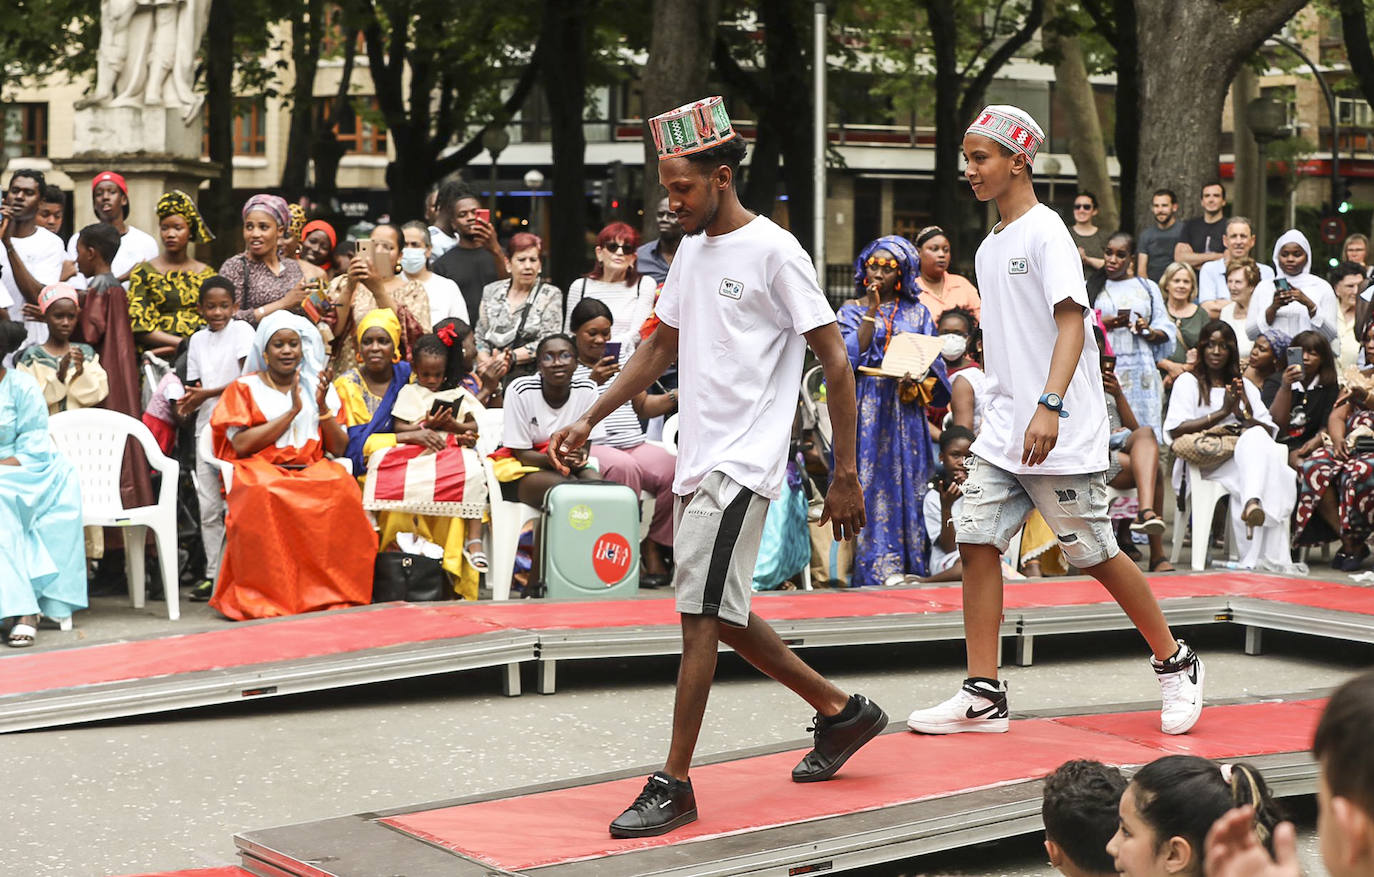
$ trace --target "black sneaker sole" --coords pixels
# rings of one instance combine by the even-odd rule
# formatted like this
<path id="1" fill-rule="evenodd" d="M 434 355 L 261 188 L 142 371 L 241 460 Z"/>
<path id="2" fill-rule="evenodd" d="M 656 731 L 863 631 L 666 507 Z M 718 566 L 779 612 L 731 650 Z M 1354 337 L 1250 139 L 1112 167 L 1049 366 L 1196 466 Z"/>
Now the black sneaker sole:
<path id="1" fill-rule="evenodd" d="M 878 707 L 877 715 L 861 735 L 852 742 L 829 767 L 815 773 L 800 776 L 793 772 L 792 780 L 799 783 L 824 781 L 830 779 L 860 748 L 879 734 L 889 723 L 888 717 L 882 709 Z"/>
<path id="2" fill-rule="evenodd" d="M 619 828 L 613 825 L 609 829 L 611 837 L 625 839 L 657 836 L 665 834 L 687 824 L 697 821 L 699 812 L 694 808 L 663 824 L 639 829 Z"/>

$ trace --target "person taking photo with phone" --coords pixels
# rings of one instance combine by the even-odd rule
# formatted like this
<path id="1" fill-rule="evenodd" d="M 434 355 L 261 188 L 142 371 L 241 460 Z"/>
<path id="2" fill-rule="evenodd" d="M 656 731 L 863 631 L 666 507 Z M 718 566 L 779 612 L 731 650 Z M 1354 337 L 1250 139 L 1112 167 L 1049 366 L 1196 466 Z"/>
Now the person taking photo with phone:
<path id="1" fill-rule="evenodd" d="M 478 313 L 485 288 L 492 283 L 510 277 L 511 269 L 490 218 L 490 210 L 484 208 L 475 193 L 460 184 L 452 191 L 446 185 L 440 189 L 438 200 L 439 226 L 445 225 L 450 202 L 452 215 L 451 228 L 457 232 L 457 243 L 436 259 L 431 267 L 434 272 L 453 281 L 463 293 L 469 315 Z"/>
<path id="2" fill-rule="evenodd" d="M 357 335 L 357 328 L 368 314 L 377 309 L 391 309 L 401 324 L 400 350 L 406 361 L 416 340 L 433 329 L 428 294 L 423 284 L 399 273 L 404 238 L 400 228 L 386 222 L 375 227 L 366 241 L 358 241 L 357 255 L 350 261 L 348 272 L 335 279 L 330 288 L 328 298 L 340 313 L 339 324 L 335 331 L 334 367 L 342 374 L 362 360 Z"/>
<path id="3" fill-rule="evenodd" d="M 1336 347 L 1340 326 L 1338 300 L 1329 282 L 1311 273 L 1312 253 L 1310 244 L 1302 231 L 1291 229 L 1278 238 L 1273 249 L 1274 280 L 1262 280 L 1255 289 L 1248 311 L 1246 333 L 1253 341 L 1272 327 L 1291 337 L 1310 329 L 1317 331 Z"/>

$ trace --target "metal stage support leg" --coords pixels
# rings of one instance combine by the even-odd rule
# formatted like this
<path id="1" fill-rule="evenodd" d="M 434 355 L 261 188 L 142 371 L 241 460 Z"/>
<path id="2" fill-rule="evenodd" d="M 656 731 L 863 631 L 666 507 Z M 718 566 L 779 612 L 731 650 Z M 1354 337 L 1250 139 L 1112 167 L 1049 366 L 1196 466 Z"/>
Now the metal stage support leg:
<path id="1" fill-rule="evenodd" d="M 557 661 L 548 659 L 537 660 L 537 689 L 539 694 L 547 695 L 556 693 L 556 671 Z"/>
<path id="2" fill-rule="evenodd" d="M 1256 656 L 1263 654 L 1263 629 L 1255 626 L 1246 626 L 1245 631 L 1245 640 L 1244 651 L 1246 655 Z"/>
<path id="3" fill-rule="evenodd" d="M 1017 666 L 1026 667 L 1031 665 L 1033 660 L 1034 634 L 1018 634 L 1015 638 L 1015 651 L 1014 662 Z"/>
<path id="4" fill-rule="evenodd" d="M 999 635 L 997 642 L 997 667 L 1000 668 L 1004 666 L 1004 638 Z"/>
<path id="5" fill-rule="evenodd" d="M 502 677 L 502 689 L 504 696 L 515 697 L 522 695 L 520 663 L 512 662 L 504 665 Z"/>

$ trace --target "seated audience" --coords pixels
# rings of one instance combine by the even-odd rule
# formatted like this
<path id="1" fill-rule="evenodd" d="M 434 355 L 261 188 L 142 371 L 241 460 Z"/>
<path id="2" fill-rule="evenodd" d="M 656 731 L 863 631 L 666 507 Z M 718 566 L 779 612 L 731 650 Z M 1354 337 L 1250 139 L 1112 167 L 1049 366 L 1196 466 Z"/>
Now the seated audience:
<path id="1" fill-rule="evenodd" d="M 347 273 L 335 278 L 328 293 L 340 315 L 333 354 L 334 369 L 341 374 L 354 367 L 359 357 L 357 328 L 369 313 L 378 309 L 389 309 L 400 323 L 402 345 L 407 352 L 418 338 L 432 330 L 428 292 L 421 283 L 398 274 L 403 239 L 401 231 L 392 224 L 381 224 L 372 229 L 369 236 L 372 246 L 372 258 L 352 258 Z"/>
<path id="2" fill-rule="evenodd" d="M 89 345 L 71 340 L 80 315 L 79 297 L 76 290 L 63 282 L 45 287 L 40 294 L 38 305 L 48 329 L 48 338 L 44 343 L 26 348 L 18 360 L 17 368 L 31 375 L 39 386 L 49 414 L 95 406 L 103 402 L 109 391 L 106 374 L 95 351 Z"/>
<path id="3" fill-rule="evenodd" d="M 1150 550 L 1149 570 L 1163 572 L 1174 571 L 1163 550 L 1164 521 L 1161 515 L 1164 495 L 1159 459 L 1159 447 L 1154 430 L 1138 421 L 1116 375 L 1114 358 L 1103 354 L 1101 360 L 1110 434 L 1109 457 L 1106 479 L 1109 486 L 1119 490 L 1136 489 L 1138 513 L 1128 529 L 1133 532 L 1145 532 Z"/>
<path id="4" fill-rule="evenodd" d="M 1198 292 L 1198 303 L 1207 311 L 1209 319 L 1218 318 L 1230 296 L 1229 287 L 1226 278 L 1232 264 L 1245 259 L 1252 259 L 1255 239 L 1249 219 L 1239 216 L 1232 216 L 1225 224 L 1223 237 L 1224 249 L 1222 258 L 1204 262 L 1197 270 Z M 1269 265 L 1258 264 L 1259 280 L 1271 280 L 1275 274 Z"/>
<path id="5" fill-rule="evenodd" d="M 346 451 L 350 438 L 337 418 L 341 405 L 325 367 L 324 344 L 315 327 L 302 317 L 281 310 L 269 313 L 258 325 L 244 375 L 226 387 L 210 418 L 216 456 L 233 463 L 233 484 L 227 496 L 225 553 L 211 605 L 230 619 L 262 618 L 369 603 L 378 538 L 363 510 L 357 482 L 338 465 L 324 459 L 325 451 L 338 455 Z M 275 524 L 269 528 L 261 525 L 266 518 Z"/>
<path id="6" fill-rule="evenodd" d="M 1176 453 L 1173 480 L 1175 492 L 1183 491 L 1184 460 L 1179 456 L 1179 439 L 1201 433 L 1237 436 L 1232 457 L 1204 471 L 1207 478 L 1223 487 L 1231 497 L 1230 514 L 1242 569 L 1290 569 L 1291 563 L 1288 521 L 1297 498 L 1293 472 L 1287 465 L 1287 447 L 1274 440 L 1277 429 L 1260 395 L 1260 389 L 1240 374 L 1238 346 L 1230 326 L 1216 319 L 1203 327 L 1196 349 L 1196 370 L 1182 374 L 1175 384 L 1163 427 Z M 1194 534 L 1194 538 L 1206 538 L 1206 534 Z"/>
<path id="7" fill-rule="evenodd" d="M 937 321 L 937 333 L 942 342 L 941 353 L 951 385 L 951 398 L 954 391 L 955 380 L 960 372 L 970 370 L 979 371 L 978 378 L 983 377 L 978 362 L 974 355 L 974 347 L 978 330 L 977 320 L 970 311 L 962 307 L 953 307 L 945 311 Z M 933 441 L 939 442 L 942 428 L 950 412 L 950 406 L 926 406 Z"/>
<path id="8" fill-rule="evenodd" d="M 334 252 L 338 245 L 337 235 L 332 226 L 324 220 L 315 219 L 306 223 L 301 232 L 300 261 L 303 271 L 306 264 L 318 269 L 318 273 L 311 272 L 311 276 L 324 278 L 328 282 L 334 278 Z"/>
<path id="9" fill-rule="evenodd" d="M 637 264 L 638 232 L 626 223 L 616 222 L 605 226 L 598 235 L 595 250 L 596 263 L 590 272 L 569 284 L 564 310 L 569 318 L 564 330 L 572 333 L 571 312 L 583 299 L 598 299 L 606 304 L 613 315 L 613 323 L 609 340 L 621 344 L 624 352 L 631 353 L 640 341 L 640 330 L 652 311 L 658 286 L 653 277 L 639 272 Z"/>
<path id="10" fill-rule="evenodd" d="M 1363 310 L 1367 312 L 1368 306 L 1362 309 L 1360 295 L 1367 280 L 1364 266 L 1353 262 L 1342 262 L 1331 272 L 1330 279 L 1339 305 L 1339 330 L 1337 338 L 1340 350 L 1339 366 L 1343 369 L 1356 365 L 1361 346 L 1357 339 L 1357 325 L 1360 321 Z"/>
<path id="11" fill-rule="evenodd" d="M 563 295 L 559 288 L 543 281 L 542 242 L 538 236 L 523 232 L 512 236 L 507 246 L 510 268 L 509 277 L 488 284 L 482 291 L 478 320 L 475 328 L 479 368 L 493 357 L 507 359 L 506 387 L 514 378 L 534 375 L 537 367 L 536 346 L 543 338 L 560 331 L 563 325 Z M 459 247 L 451 251 L 448 258 L 460 251 Z"/>
<path id="12" fill-rule="evenodd" d="M 669 414 L 676 408 L 676 391 L 649 395 L 646 390 L 603 420 L 604 436 L 590 449 L 604 478 L 629 486 L 637 493 L 646 489 L 654 494 L 653 514 L 648 534 L 641 546 L 644 570 L 640 585 L 647 587 L 662 587 L 669 583 L 668 570 L 660 548 L 672 546 L 673 528 L 675 457 L 661 446 L 648 443 L 640 421 Z M 598 396 L 608 388 L 629 353 L 622 347 L 617 355 L 609 355 L 606 349 L 614 329 L 611 309 L 600 299 L 585 298 L 572 309 L 570 322 L 577 349 L 578 363 L 574 378 L 590 380 L 597 388 Z"/>
<path id="13" fill-rule="evenodd" d="M 9 647 L 22 648 L 34 645 L 39 614 L 63 620 L 87 605 L 86 562 L 83 541 L 80 483 L 70 462 L 54 450 L 48 432 L 48 405 L 32 376 L 0 365 L 0 546 L 0 617 L 10 624 L 6 640 Z M 23 323 L 0 319 L 0 363 L 17 351 L 27 338 Z"/>
<path id="14" fill-rule="evenodd" d="M 1252 259 L 1244 258 L 1226 263 L 1226 282 L 1229 298 L 1220 311 L 1218 319 L 1229 324 L 1237 335 L 1238 345 L 1243 364 L 1248 359 L 1253 342 L 1247 332 L 1249 308 L 1255 287 L 1261 280 L 1260 266 Z"/>
<path id="15" fill-rule="evenodd" d="M 1330 345 L 1319 333 L 1309 330 L 1295 336 L 1287 351 L 1301 350 L 1302 365 L 1286 365 L 1271 397 L 1262 388 L 1261 393 L 1279 430 L 1279 440 L 1289 447 L 1289 464 L 1297 470 L 1304 458 L 1323 445 L 1324 432 L 1339 391 L 1335 362 Z"/>
<path id="16" fill-rule="evenodd" d="M 1339 310 L 1334 291 L 1326 281 L 1311 273 L 1312 254 L 1310 244 L 1302 232 L 1295 229 L 1284 232 L 1275 243 L 1273 257 L 1276 274 L 1274 280 L 1262 280 L 1257 286 L 1251 300 L 1246 332 L 1252 340 L 1270 329 L 1276 329 L 1291 337 L 1305 330 L 1315 329 L 1336 346 L 1339 329 Z"/>
<path id="17" fill-rule="evenodd" d="M 413 280 L 423 285 L 428 295 L 430 318 L 435 327 L 445 319 L 456 319 L 470 324 L 471 320 L 463 294 L 455 282 L 430 270 L 429 265 L 432 249 L 430 230 L 424 222 L 412 221 L 403 225 L 404 245 L 400 258 L 401 270 L 407 280 Z"/>
<path id="18" fill-rule="evenodd" d="M 967 460 L 975 435 L 970 429 L 952 423 L 943 432 L 940 439 L 940 468 L 925 495 L 923 514 L 927 535 L 930 541 L 929 572 L 922 582 L 953 582 L 962 580 L 962 563 L 955 538 L 954 520 L 962 508 L 962 486 L 967 476 Z"/>
<path id="19" fill-rule="evenodd" d="M 1328 443 L 1318 447 L 1300 463 L 1298 504 L 1296 509 L 1294 531 L 1300 544 L 1319 544 L 1339 537 L 1342 547 L 1331 560 L 1331 568 L 1342 571 L 1355 571 L 1361 568 L 1372 552 L 1367 542 L 1374 533 L 1374 365 L 1346 374 L 1346 386 L 1326 422 Z M 1369 324 L 1363 338 L 1366 362 L 1374 363 L 1374 324 Z"/>
<path id="20" fill-rule="evenodd" d="M 963 426 L 977 435 L 982 423 L 983 405 L 987 402 L 983 391 L 987 376 L 982 368 L 981 332 L 975 320 L 966 345 L 965 358 L 969 364 L 950 369 L 951 397 L 949 408 L 949 423 Z"/>
<path id="21" fill-rule="evenodd" d="M 1190 356 L 1196 348 L 1198 336 L 1203 326 L 1213 319 L 1207 310 L 1196 304 L 1196 279 L 1191 267 L 1182 263 L 1174 263 L 1166 268 L 1161 278 L 1168 318 L 1174 325 L 1177 342 L 1172 351 L 1159 362 L 1159 367 L 1166 376 L 1164 384 L 1166 391 L 1170 390 L 1180 374 L 1194 366 Z"/>
<path id="22" fill-rule="evenodd" d="M 245 251 L 229 258 L 221 265 L 219 273 L 229 279 L 235 286 L 236 318 L 256 325 L 269 314 L 279 311 L 297 311 L 307 295 L 302 269 L 296 260 L 281 258 L 280 246 L 290 227 L 290 211 L 286 201 L 275 195 L 260 193 L 249 198 L 242 209 Z"/>
<path id="23" fill-rule="evenodd" d="M 926 407 L 948 405 L 949 385 L 943 358 L 937 357 L 927 373 L 897 379 L 876 375 L 856 374 L 858 414 L 857 463 L 869 520 L 857 539 L 852 587 L 902 583 L 906 574 L 925 576 L 928 551 L 922 508 L 934 462 Z M 836 315 L 852 368 L 881 366 L 892 337 L 904 332 L 934 336 L 936 327 L 927 309 L 918 300 L 919 261 L 914 246 L 903 237 L 887 236 L 867 244 L 855 263 L 854 285 L 859 298 L 844 304 Z"/>
<path id="24" fill-rule="evenodd" d="M 1107 853 L 1106 846 L 1117 830 L 1120 799 L 1128 783 L 1119 769 L 1092 760 L 1072 760 L 1063 764 L 1045 779 L 1042 806 L 1042 820 L 1045 831 L 1044 845 L 1052 866 L 1066 877 L 1087 877 L 1116 874 L 1113 857 Z"/>
<path id="25" fill-rule="evenodd" d="M 1107 340 L 1116 356 L 1116 370 L 1126 397 L 1142 423 L 1158 431 L 1161 423 L 1165 385 L 1157 363 L 1164 363 L 1175 349 L 1178 336 L 1158 287 L 1149 279 L 1132 276 L 1130 272 L 1136 261 L 1136 246 L 1133 236 L 1126 232 L 1118 232 L 1108 238 L 1103 254 L 1103 270 L 1089 282 L 1090 291 L 1099 290 L 1092 298 L 1094 308 L 1100 313 Z"/>
<path id="26" fill-rule="evenodd" d="M 509 361 L 503 357 L 492 357 L 479 364 L 479 356 L 474 332 L 467 322 L 449 318 L 436 324 L 434 333 L 449 350 L 461 352 L 461 360 L 451 360 L 451 367 L 461 367 L 463 371 L 457 383 L 474 396 L 484 408 L 501 407 L 503 395 L 502 381 L 505 376 Z"/>
<path id="27" fill-rule="evenodd" d="M 1317 725 L 1311 750 L 1318 764 L 1317 797 L 1317 821 L 1322 861 L 1331 877 L 1365 877 L 1374 872 L 1374 756 L 1369 745 L 1369 729 L 1374 726 L 1374 673 L 1366 672 L 1343 684 L 1330 698 Z M 1206 839 L 1206 873 L 1211 877 L 1301 877 L 1294 825 L 1286 821 L 1274 828 L 1272 842 L 1256 835 L 1254 806 L 1240 801 L 1239 805 L 1215 822 Z"/>
<path id="28" fill-rule="evenodd" d="M 1119 800 L 1119 827 L 1107 846 L 1107 853 L 1113 857 L 1115 870 L 1124 877 L 1202 877 L 1206 837 L 1214 822 L 1238 804 L 1253 808 L 1249 828 L 1257 840 L 1272 852 L 1272 832 L 1283 817 L 1259 771 L 1244 763 L 1224 765 L 1195 755 L 1172 755 L 1155 760 L 1137 771 Z"/>

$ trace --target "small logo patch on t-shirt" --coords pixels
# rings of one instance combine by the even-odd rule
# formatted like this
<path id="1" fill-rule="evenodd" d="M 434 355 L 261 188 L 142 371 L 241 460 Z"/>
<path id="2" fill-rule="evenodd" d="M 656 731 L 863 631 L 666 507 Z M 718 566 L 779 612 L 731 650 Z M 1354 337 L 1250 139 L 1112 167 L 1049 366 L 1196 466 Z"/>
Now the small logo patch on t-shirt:
<path id="1" fill-rule="evenodd" d="M 1028 274 L 1028 263 L 1026 257 L 1017 257 L 1009 260 L 1008 269 L 1008 274 Z"/>
<path id="2" fill-rule="evenodd" d="M 737 300 L 741 299 L 744 288 L 744 284 L 736 280 L 727 278 L 722 280 L 719 290 L 720 295 Z"/>

